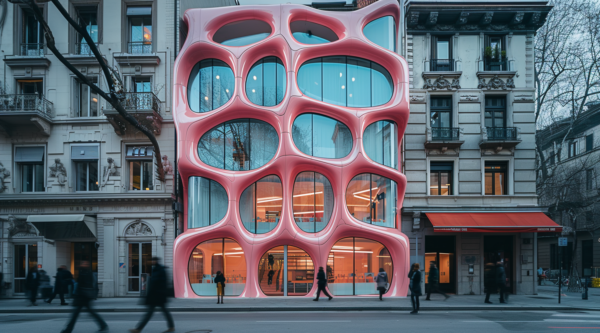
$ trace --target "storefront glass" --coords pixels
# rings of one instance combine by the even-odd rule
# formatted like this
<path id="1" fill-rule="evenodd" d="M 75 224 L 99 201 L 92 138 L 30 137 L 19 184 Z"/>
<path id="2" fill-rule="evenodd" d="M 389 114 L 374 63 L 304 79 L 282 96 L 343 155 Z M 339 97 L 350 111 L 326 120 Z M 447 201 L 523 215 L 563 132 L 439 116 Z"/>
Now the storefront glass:
<path id="1" fill-rule="evenodd" d="M 240 204 L 239 209 L 242 222 L 248 231 L 252 233 L 259 234 L 266 233 L 274 229 L 279 222 L 282 210 L 282 188 L 281 181 L 277 175 L 270 175 L 261 179 L 244 190 L 240 198 Z"/>
<path id="2" fill-rule="evenodd" d="M 202 177 L 190 177 L 188 187 L 188 228 L 196 228 L 208 226 L 217 223 L 222 220 L 227 212 L 228 204 L 228 197 L 225 189 L 217 181 Z"/>
<path id="3" fill-rule="evenodd" d="M 141 290 L 145 290 L 146 284 L 150 275 L 152 268 L 151 260 L 152 256 L 152 243 L 129 243 L 128 246 L 129 255 L 128 264 L 128 292 L 140 292 Z"/>
<path id="4" fill-rule="evenodd" d="M 14 246 L 14 293 L 26 293 L 26 278 L 28 273 L 30 269 L 37 266 L 38 257 L 37 250 L 37 244 L 19 244 Z"/>
<path id="5" fill-rule="evenodd" d="M 313 262 L 309 255 L 304 250 L 291 246 L 278 246 L 266 252 L 261 258 L 259 265 L 259 284 L 263 292 L 268 296 L 304 296 L 312 289 L 314 281 L 314 274 L 315 272 Z M 285 290 L 284 281 L 287 281 L 287 290 Z M 286 265 L 286 254 L 287 256 L 287 268 Z"/>
<path id="6" fill-rule="evenodd" d="M 396 182 L 384 177 L 373 174 L 359 174 L 352 179 L 349 184 L 346 193 L 346 201 L 347 207 L 351 215 L 358 220 L 367 223 L 384 227 L 395 228 L 396 209 L 397 199 L 397 187 Z"/>
<path id="7" fill-rule="evenodd" d="M 293 196 L 293 207 L 294 219 L 296 223 L 303 231 L 312 233 L 322 231 L 328 223 L 333 211 L 334 201 L 333 191 L 331 184 L 327 178 L 321 174 L 314 172 L 303 172 L 297 175 L 294 185 Z"/>

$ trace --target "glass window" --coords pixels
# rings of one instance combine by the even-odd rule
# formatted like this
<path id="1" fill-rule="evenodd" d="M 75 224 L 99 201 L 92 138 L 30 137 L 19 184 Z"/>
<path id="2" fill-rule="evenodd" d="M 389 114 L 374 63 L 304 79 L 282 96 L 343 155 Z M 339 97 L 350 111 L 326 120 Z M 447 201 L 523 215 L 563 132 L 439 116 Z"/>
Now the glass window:
<path id="1" fill-rule="evenodd" d="M 380 175 L 368 174 L 359 174 L 352 179 L 349 184 L 346 191 L 346 201 L 347 207 L 351 215 L 358 220 L 367 223 L 384 227 L 395 228 L 396 209 L 397 199 L 397 183 Z"/>
<path id="2" fill-rule="evenodd" d="M 20 167 L 21 175 L 21 192 L 42 192 L 45 190 L 44 181 L 44 167 L 43 163 L 19 163 Z"/>
<path id="3" fill-rule="evenodd" d="M 190 177 L 188 185 L 188 228 L 196 228 L 203 227 L 215 224 L 224 218 L 228 208 L 228 198 L 227 193 L 221 184 L 213 180 L 202 177 Z"/>
<path id="4" fill-rule="evenodd" d="M 452 195 L 453 193 L 452 187 L 453 169 L 453 162 L 431 162 L 430 169 L 430 195 Z"/>
<path id="5" fill-rule="evenodd" d="M 292 36 L 299 42 L 305 44 L 320 44 L 327 43 L 335 41 L 339 39 L 336 33 L 327 27 L 320 24 L 302 20 L 297 20 L 290 23 L 290 31 L 292 32 Z"/>
<path id="6" fill-rule="evenodd" d="M 381 105 L 386 103 L 391 99 L 393 91 L 393 85 L 391 77 L 388 71 L 380 65 L 364 59 L 342 56 L 332 56 L 313 59 L 306 62 L 300 67 L 298 74 L 298 85 L 303 94 L 312 98 L 336 105 L 355 107 L 368 107 Z"/>
<path id="7" fill-rule="evenodd" d="M 92 161 L 79 161 L 75 162 L 76 174 L 76 191 L 98 191 L 99 187 L 98 176 L 98 163 L 97 159 Z"/>
<path id="8" fill-rule="evenodd" d="M 351 133 L 348 127 L 342 123 L 334 119 L 316 114 L 305 113 L 297 117 L 293 123 L 292 134 L 295 145 L 302 152 L 311 156 L 327 158 L 342 158 L 348 155 L 352 149 L 353 141 Z"/>
<path id="9" fill-rule="evenodd" d="M 14 245 L 14 292 L 17 293 L 25 293 L 27 289 L 26 286 L 26 277 L 30 270 L 37 266 L 38 262 L 37 244 L 21 244 L 17 245 Z"/>
<path id="10" fill-rule="evenodd" d="M 259 20 L 244 20 L 227 24 L 217 30 L 213 38 L 214 41 L 223 45 L 230 46 L 243 46 L 255 43 L 268 37 L 272 31 L 271 26 L 266 22 Z"/>
<path id="11" fill-rule="evenodd" d="M 246 265 L 245 256 L 241 246 L 235 240 L 224 238 L 219 238 L 203 242 L 194 248 L 190 256 L 188 267 L 189 280 L 193 291 L 200 296 L 216 296 L 218 291 L 214 282 L 217 272 L 221 272 L 226 279 L 224 292 L 226 296 L 237 296 L 241 295 L 245 287 L 246 277 Z"/>
<path id="12" fill-rule="evenodd" d="M 84 83 L 77 80 L 76 82 L 77 88 L 77 92 L 76 92 L 78 101 L 77 110 L 77 117 L 98 117 L 98 107 L 99 103 L 98 94 L 92 90 L 89 86 Z M 98 79 L 94 78 L 88 78 L 92 83 L 96 83 Z"/>
<path id="13" fill-rule="evenodd" d="M 488 127 L 502 128 L 506 127 L 506 96 L 485 96 L 485 126 Z"/>
<path id="14" fill-rule="evenodd" d="M 274 229 L 279 222 L 282 210 L 282 187 L 280 178 L 274 174 L 261 179 L 244 190 L 240 198 L 240 215 L 242 222 L 248 231 L 252 233 L 259 234 L 266 233 Z"/>
<path id="15" fill-rule="evenodd" d="M 393 275 L 393 263 L 388 249 L 379 242 L 367 239 L 354 237 L 342 239 L 336 242 L 332 248 L 329 255 L 327 265 L 328 288 L 335 295 L 363 295 L 376 294 L 377 292 L 374 279 L 382 268 L 387 274 L 389 282 L 391 286 Z"/>
<path id="16" fill-rule="evenodd" d="M 508 194 L 507 187 L 507 162 L 485 162 L 485 195 L 504 195 Z"/>
<path id="17" fill-rule="evenodd" d="M 20 55 L 27 56 L 43 56 L 44 52 L 44 37 L 43 28 L 41 24 L 36 20 L 33 11 L 29 9 L 23 9 L 23 21 L 21 46 Z"/>
<path id="18" fill-rule="evenodd" d="M 198 152 L 200 160 L 209 165 L 217 168 L 236 171 L 243 171 L 255 169 L 264 165 L 271 160 L 277 151 L 278 143 L 278 135 L 275 129 L 269 124 L 262 121 L 250 119 L 237 119 L 219 125 L 205 133 L 201 138 L 198 147 Z"/>
<path id="19" fill-rule="evenodd" d="M 129 168 L 130 174 L 129 178 L 130 182 L 129 190 L 153 190 L 154 170 L 154 165 L 152 160 L 137 160 L 129 162 Z"/>
<path id="20" fill-rule="evenodd" d="M 84 6 L 76 8 L 76 9 L 80 26 L 84 27 L 91 38 L 95 43 L 98 43 L 99 39 L 98 19 L 97 6 Z M 91 50 L 84 38 L 79 34 L 77 34 L 76 45 L 76 53 L 82 55 L 92 55 Z"/>
<path id="21" fill-rule="evenodd" d="M 312 172 L 302 172 L 297 175 L 295 180 L 293 192 L 293 209 L 294 219 L 302 231 L 314 233 L 323 230 L 328 223 L 333 211 L 334 201 L 334 197 L 331 184 L 327 178 L 320 173 Z"/>
<path id="22" fill-rule="evenodd" d="M 206 112 L 211 111 L 220 107 L 230 100 L 234 91 L 235 78 L 232 70 L 225 62 L 215 59 L 209 59 L 198 62 L 194 67 L 190 76 L 188 84 L 188 103 L 191 110 L 195 112 Z"/>
<path id="23" fill-rule="evenodd" d="M 395 21 L 392 16 L 385 16 L 374 20 L 368 23 L 363 29 L 363 33 L 367 39 L 376 44 L 393 52 L 395 52 L 396 48 L 396 30 Z"/>
<path id="24" fill-rule="evenodd" d="M 286 89 L 286 75 L 285 68 L 281 60 L 276 57 L 265 57 L 253 65 L 249 72 L 246 82 L 246 94 L 249 100 L 256 105 L 265 106 L 274 106 L 279 104 L 283 99 Z"/>
<path id="25" fill-rule="evenodd" d="M 128 243 L 128 250 L 129 255 L 128 260 L 128 292 L 139 292 L 142 290 L 147 290 L 147 285 L 152 269 L 151 261 L 152 255 L 152 243 Z"/>
<path id="26" fill-rule="evenodd" d="M 312 288 L 314 283 L 314 276 L 315 272 L 313 262 L 309 255 L 302 249 L 292 246 L 285 245 L 276 247 L 266 252 L 260 259 L 258 272 L 259 276 L 259 284 L 263 293 L 268 296 L 302 296 L 307 295 Z M 284 281 L 287 281 L 287 294 L 284 286 Z M 287 268 L 285 262 L 287 258 Z"/>
<path id="27" fill-rule="evenodd" d="M 440 129 L 441 128 L 447 129 L 452 127 L 452 97 L 431 97 L 430 124 L 432 128 Z"/>
<path id="28" fill-rule="evenodd" d="M 152 44 L 153 40 L 152 36 L 153 32 L 151 7 L 130 7 L 127 9 L 127 13 L 129 20 L 129 39 L 128 52 L 132 54 L 148 54 L 153 52 Z"/>
<path id="29" fill-rule="evenodd" d="M 586 190 L 592 190 L 593 186 L 594 176 L 593 178 L 594 173 L 594 169 L 587 169 L 586 172 Z"/>
<path id="30" fill-rule="evenodd" d="M 378 121 L 371 124 L 365 129 L 363 136 L 363 145 L 365 152 L 369 158 L 377 163 L 396 169 L 398 166 L 398 136 L 396 124 L 390 121 L 383 120 L 385 121 Z"/>

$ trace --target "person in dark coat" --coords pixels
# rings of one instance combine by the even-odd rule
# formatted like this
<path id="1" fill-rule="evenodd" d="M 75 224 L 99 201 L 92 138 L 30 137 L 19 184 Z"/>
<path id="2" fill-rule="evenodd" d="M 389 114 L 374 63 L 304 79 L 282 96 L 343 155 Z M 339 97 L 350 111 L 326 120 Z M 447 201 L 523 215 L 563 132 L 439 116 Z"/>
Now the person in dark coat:
<path id="1" fill-rule="evenodd" d="M 499 261 L 496 265 L 496 282 L 498 290 L 500 303 L 506 303 L 505 299 L 506 287 L 506 276 L 505 269 L 502 262 Z"/>
<path id="2" fill-rule="evenodd" d="M 273 277 L 275 273 L 274 270 L 270 270 L 268 273 L 268 285 L 271 285 L 272 283 Z"/>
<path id="3" fill-rule="evenodd" d="M 489 299 L 490 298 L 490 294 L 495 293 L 496 289 L 497 289 L 496 282 L 496 272 L 495 265 L 492 263 L 488 263 L 485 265 L 484 272 L 484 285 L 486 292 L 486 294 L 485 303 L 489 304 L 493 304 L 492 303 Z"/>
<path id="4" fill-rule="evenodd" d="M 95 320 L 97 324 L 100 327 L 99 332 L 108 332 L 108 326 L 105 321 L 101 318 L 99 314 L 95 312 L 92 306 L 92 302 L 97 296 L 97 291 L 94 287 L 95 283 L 93 273 L 90 269 L 90 263 L 87 261 L 82 261 L 80 265 L 79 274 L 77 281 L 77 286 L 75 292 L 74 303 L 73 301 L 74 309 L 71 318 L 65 329 L 60 333 L 70 333 L 73 331 L 75 324 L 82 309 L 86 307 L 89 312 Z"/>
<path id="5" fill-rule="evenodd" d="M 73 277 L 72 275 L 65 265 L 61 265 L 57 270 L 55 280 L 55 284 L 53 293 L 50 298 L 45 301 L 50 304 L 55 297 L 59 295 L 61 301 L 61 305 L 69 305 L 65 301 L 64 295 L 68 292 L 68 288 L 72 283 Z"/>
<path id="6" fill-rule="evenodd" d="M 160 307 L 167 321 L 168 329 L 164 332 L 175 332 L 174 323 L 171 315 L 166 306 L 167 300 L 167 276 L 165 267 L 159 264 L 159 258 L 153 256 L 152 261 L 152 269 L 148 283 L 147 296 L 146 294 L 145 303 L 147 307 L 147 312 L 135 329 L 130 329 L 129 332 L 136 333 L 141 332 L 151 318 L 156 307 Z"/>
<path id="7" fill-rule="evenodd" d="M 382 298 L 383 294 L 387 291 L 388 285 L 388 278 L 387 274 L 383 268 L 380 268 L 378 274 L 375 278 L 375 282 L 377 283 L 377 289 L 379 292 L 379 297 L 380 301 L 384 300 Z"/>
<path id="8" fill-rule="evenodd" d="M 313 301 L 318 301 L 321 293 L 322 292 L 331 300 L 333 297 L 328 293 L 326 289 L 327 283 L 327 278 L 325 273 L 323 269 L 323 267 L 319 267 L 319 270 L 317 274 L 317 284 L 318 288 L 317 292 L 316 297 Z"/>
<path id="9" fill-rule="evenodd" d="M 447 295 L 439 289 L 439 271 L 436 265 L 435 261 L 431 261 L 430 266 L 428 278 L 428 289 L 427 296 L 425 300 L 430 301 L 430 297 L 431 293 L 438 293 L 444 296 L 446 301 L 450 297 Z"/>
<path id="10" fill-rule="evenodd" d="M 30 268 L 26 277 L 26 290 L 27 290 L 31 306 L 37 306 L 36 300 L 40 283 L 40 275 L 37 269 L 37 266 L 32 266 L 34 267 Z"/>
<path id="11" fill-rule="evenodd" d="M 221 304 L 225 303 L 223 301 L 225 286 L 226 279 L 221 271 L 217 271 L 216 275 L 217 275 L 214 280 L 215 285 L 216 283 L 217 291 L 217 297 L 218 301 L 217 304 Z"/>
<path id="12" fill-rule="evenodd" d="M 274 263 L 274 256 L 271 254 L 269 254 L 268 257 L 268 263 L 269 269 L 273 269 Z"/>
<path id="13" fill-rule="evenodd" d="M 422 276 L 420 271 L 420 267 L 419 263 L 414 263 L 412 266 L 408 276 L 410 280 L 409 288 L 411 292 L 411 300 L 413 308 L 412 314 L 417 314 L 420 308 L 419 298 L 422 294 L 421 286 Z"/>

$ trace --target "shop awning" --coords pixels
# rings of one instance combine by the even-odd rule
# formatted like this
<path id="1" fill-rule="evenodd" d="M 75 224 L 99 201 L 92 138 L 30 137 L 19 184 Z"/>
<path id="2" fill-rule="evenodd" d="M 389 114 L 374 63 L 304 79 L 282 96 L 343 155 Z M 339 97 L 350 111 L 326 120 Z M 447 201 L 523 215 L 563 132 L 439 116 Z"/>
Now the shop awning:
<path id="1" fill-rule="evenodd" d="M 82 241 L 87 240 L 96 239 L 96 217 L 88 216 L 81 214 L 70 214 L 68 215 L 29 215 L 26 221 L 33 224 L 39 231 L 41 235 L 49 239 L 58 240 L 78 240 Z"/>
<path id="2" fill-rule="evenodd" d="M 508 232 L 530 233 L 531 232 L 562 232 L 562 226 L 558 225 L 543 213 L 539 212 L 507 213 L 496 212 L 498 213 L 425 213 L 433 225 L 435 232 L 485 232 L 489 233 Z"/>

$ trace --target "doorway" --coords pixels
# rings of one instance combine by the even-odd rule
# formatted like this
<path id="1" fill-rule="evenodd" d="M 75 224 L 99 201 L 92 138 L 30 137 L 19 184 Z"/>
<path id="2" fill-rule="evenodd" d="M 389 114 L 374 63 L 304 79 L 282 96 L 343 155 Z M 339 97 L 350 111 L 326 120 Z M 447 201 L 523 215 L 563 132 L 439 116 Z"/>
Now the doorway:
<path id="1" fill-rule="evenodd" d="M 514 271 L 513 242 L 513 236 L 507 235 L 509 236 L 484 236 L 484 264 L 501 262 L 505 270 L 506 276 L 507 277 L 506 290 L 511 293 L 514 293 L 513 273 Z"/>
<path id="2" fill-rule="evenodd" d="M 71 242 L 72 250 L 71 270 L 73 273 L 74 279 L 78 278 L 80 267 L 82 261 L 86 261 L 90 263 L 90 268 L 93 273 L 97 273 L 98 261 L 98 256 L 95 242 Z"/>
<path id="3" fill-rule="evenodd" d="M 137 293 L 144 289 L 145 282 L 146 282 L 150 275 L 152 267 L 151 263 L 152 251 L 152 243 L 128 243 L 129 256 L 128 259 L 128 292 Z"/>
<path id="4" fill-rule="evenodd" d="M 297 247 L 284 245 L 273 248 L 263 255 L 259 263 L 259 284 L 263 292 L 268 296 L 303 296 L 309 293 L 313 286 L 315 269 L 311 257 L 303 250 Z"/>
<path id="5" fill-rule="evenodd" d="M 456 252 L 455 236 L 425 236 L 425 277 L 426 289 L 427 287 L 430 266 L 430 262 L 435 262 L 439 272 L 439 289 L 446 293 L 456 293 L 456 267 L 455 250 Z"/>
<path id="6" fill-rule="evenodd" d="M 26 289 L 25 287 L 27 274 L 28 274 L 30 269 L 37 266 L 38 258 L 37 248 L 37 244 L 19 244 L 14 246 L 14 294 L 21 294 L 25 293 Z"/>

